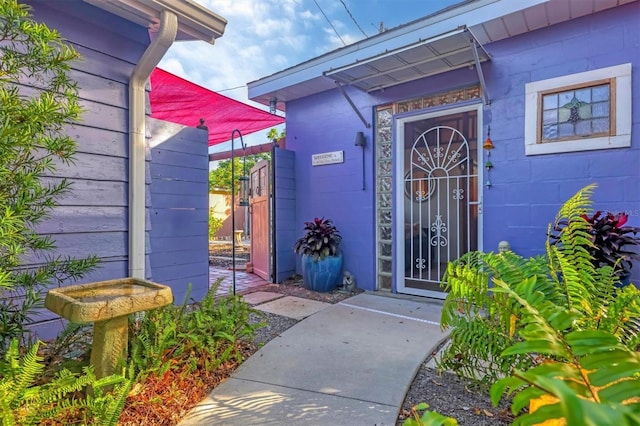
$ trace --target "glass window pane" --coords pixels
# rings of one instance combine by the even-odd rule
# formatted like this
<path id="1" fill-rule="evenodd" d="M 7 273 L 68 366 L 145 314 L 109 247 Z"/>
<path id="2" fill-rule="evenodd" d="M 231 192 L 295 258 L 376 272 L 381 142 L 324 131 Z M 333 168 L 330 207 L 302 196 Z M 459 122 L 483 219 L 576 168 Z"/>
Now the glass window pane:
<path id="1" fill-rule="evenodd" d="M 592 88 L 592 100 L 593 102 L 602 101 L 608 101 L 609 99 L 609 84 L 604 84 L 606 85 L 597 86 Z"/>
<path id="2" fill-rule="evenodd" d="M 389 160 L 383 160 L 378 162 L 379 170 L 379 175 L 390 175 L 392 171 L 392 162 Z"/>
<path id="3" fill-rule="evenodd" d="M 380 268 L 379 272 L 391 272 L 392 270 L 392 262 L 388 260 L 381 260 L 379 266 L 380 264 Z"/>
<path id="4" fill-rule="evenodd" d="M 609 133 L 609 119 L 607 118 L 605 119 L 594 119 L 592 123 L 592 129 L 594 133 Z"/>
<path id="5" fill-rule="evenodd" d="M 386 109 L 378 112 L 378 121 L 377 126 L 382 127 L 391 126 L 392 120 L 392 113 L 391 109 Z"/>
<path id="6" fill-rule="evenodd" d="M 392 234 L 391 227 L 389 226 L 381 226 L 379 227 L 380 231 L 380 239 L 387 240 L 391 240 Z"/>
<path id="7" fill-rule="evenodd" d="M 543 109 L 546 110 L 556 108 L 558 107 L 558 95 L 556 94 L 551 94 L 549 95 L 544 95 L 543 98 Z"/>
<path id="8" fill-rule="evenodd" d="M 587 136 L 591 134 L 591 121 L 589 120 L 585 120 L 583 121 L 579 121 L 575 126 L 575 131 L 577 135 L 583 136 Z"/>
<path id="9" fill-rule="evenodd" d="M 388 128 L 383 128 L 379 129 L 378 135 L 379 141 L 383 143 L 387 143 L 391 142 L 392 139 L 391 134 L 391 128 L 386 127 Z"/>
<path id="10" fill-rule="evenodd" d="M 560 91 L 556 93 L 544 95 L 542 99 L 543 103 L 542 118 L 542 140 L 552 140 L 560 138 L 570 138 L 575 136 L 586 137 L 596 134 L 601 134 L 609 131 L 609 123 L 611 112 L 609 94 L 610 86 L 606 84 L 573 90 Z M 552 105 L 557 105 L 554 109 Z"/>
<path id="11" fill-rule="evenodd" d="M 391 224 L 392 219 L 392 215 L 390 210 L 380 210 L 379 213 L 379 223 L 384 224 Z"/>
<path id="12" fill-rule="evenodd" d="M 569 105 L 574 97 L 574 91 L 569 91 L 565 92 L 559 93 L 559 106 L 562 107 L 566 107 L 568 103 Z"/>
<path id="13" fill-rule="evenodd" d="M 381 145 L 380 156 L 382 158 L 391 158 L 391 153 L 392 151 L 391 144 Z"/>
<path id="14" fill-rule="evenodd" d="M 575 134 L 574 127 L 573 123 L 561 123 L 558 127 L 558 133 L 559 137 L 563 137 L 574 136 Z"/>
<path id="15" fill-rule="evenodd" d="M 558 134 L 558 132 L 557 125 L 547 125 L 549 126 L 544 126 L 543 131 L 543 139 L 556 139 Z"/>
<path id="16" fill-rule="evenodd" d="M 391 277 L 387 276 L 379 276 L 379 280 L 381 288 L 386 289 L 391 289 L 392 285 L 392 281 Z"/>
<path id="17" fill-rule="evenodd" d="M 392 194 L 390 193 L 380 193 L 378 197 L 379 199 L 379 207 L 384 208 L 390 208 L 392 205 Z"/>
<path id="18" fill-rule="evenodd" d="M 571 115 L 571 109 L 569 108 L 560 108 L 558 111 L 558 122 L 568 122 Z"/>
<path id="19" fill-rule="evenodd" d="M 592 104 L 592 116 L 595 117 L 609 117 L 609 103 L 607 102 L 598 102 L 600 103 L 596 103 Z"/>
<path id="20" fill-rule="evenodd" d="M 585 105 L 581 105 L 578 109 L 578 113 L 581 120 L 588 120 L 592 115 L 591 108 L 591 104 L 583 104 Z"/>
<path id="21" fill-rule="evenodd" d="M 591 101 L 591 88 L 583 88 L 585 89 L 576 90 L 575 93 L 575 97 L 581 102 L 590 103 Z"/>
<path id="22" fill-rule="evenodd" d="M 383 192 L 391 192 L 392 188 L 392 181 L 391 177 L 383 177 L 379 178 L 379 190 Z"/>
<path id="23" fill-rule="evenodd" d="M 547 110 L 543 112 L 543 124 L 554 124 L 558 122 L 558 112 L 557 108 L 552 110 Z"/>

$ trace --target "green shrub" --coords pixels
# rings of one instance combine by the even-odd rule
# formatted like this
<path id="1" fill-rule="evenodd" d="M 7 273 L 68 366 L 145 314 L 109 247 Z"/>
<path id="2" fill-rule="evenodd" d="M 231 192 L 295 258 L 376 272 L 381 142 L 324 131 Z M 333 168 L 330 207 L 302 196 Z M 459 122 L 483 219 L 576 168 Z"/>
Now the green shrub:
<path id="1" fill-rule="evenodd" d="M 403 426 L 457 426 L 458 424 L 457 420 L 453 418 L 444 416 L 434 411 L 428 411 L 429 405 L 425 403 L 420 403 L 412 408 L 412 417 L 407 418 L 403 423 Z"/>
<path id="2" fill-rule="evenodd" d="M 33 311 L 42 306 L 44 292 L 48 287 L 81 278 L 98 264 L 97 257 L 75 259 L 50 255 L 56 246 L 51 236 L 39 234 L 37 228 L 50 214 L 58 198 L 69 191 L 70 183 L 64 179 L 52 179 L 58 164 L 73 163 L 77 144 L 63 132 L 66 126 L 79 120 L 81 111 L 76 83 L 68 78 L 71 63 L 80 57 L 76 51 L 62 39 L 59 33 L 31 20 L 29 6 L 18 4 L 16 0 L 2 0 L 0 7 L 0 124 L 0 239 L 0 352 L 4 351 L 13 338 L 25 338 Z M 34 265 L 25 267 L 23 257 L 30 256 Z M 24 84 L 28 84 L 38 89 L 24 90 Z"/>
<path id="3" fill-rule="evenodd" d="M 607 265 L 600 267 L 593 260 L 594 243 L 590 235 L 589 223 L 590 197 L 596 185 L 589 185 L 578 192 L 564 204 L 548 230 L 545 256 L 525 259 L 512 253 L 470 253 L 449 264 L 446 276 L 449 293 L 444 305 L 441 322 L 446 327 L 452 327 L 451 344 L 440 361 L 441 367 L 450 368 L 462 375 L 492 383 L 491 392 L 492 402 L 496 405 L 505 393 L 513 395 L 511 411 L 517 416 L 514 425 L 540 424 L 548 420 L 561 419 L 569 425 L 592 425 L 613 424 L 627 426 L 640 424 L 640 293 L 635 286 L 616 288 L 619 279 L 613 266 Z"/>
<path id="4" fill-rule="evenodd" d="M 91 367 L 85 367 L 80 375 L 72 373 L 65 369 L 60 370 L 52 380 L 44 384 L 36 385 L 44 369 L 43 359 L 37 355 L 40 344 L 39 340 L 25 352 L 21 359 L 18 341 L 13 339 L 3 360 L 0 360 L 0 417 L 3 426 L 16 425 L 26 426 L 39 424 L 43 421 L 57 419 L 64 423 L 67 418 L 83 417 L 83 424 L 116 425 L 132 382 L 119 375 L 110 376 L 97 380 Z M 105 392 L 105 388 L 113 388 L 112 392 Z"/>
<path id="5" fill-rule="evenodd" d="M 239 339 L 246 338 L 253 334 L 254 330 L 264 324 L 251 324 L 249 320 L 250 313 L 258 313 L 244 302 L 241 295 L 215 296 L 222 280 L 220 278 L 210 289 L 202 301 L 192 306 L 186 305 L 187 297 L 181 306 L 170 305 L 150 311 L 132 323 L 130 335 L 130 352 L 132 374 L 139 379 L 148 374 L 161 375 L 170 368 L 187 365 L 190 369 L 202 364 L 208 370 L 213 370 L 219 365 L 230 359 L 242 360 L 242 356 L 235 344 Z"/>
<path id="6" fill-rule="evenodd" d="M 493 403 L 497 404 L 504 392 L 514 393 L 512 408 L 513 415 L 525 411 L 513 424 L 520 425 L 536 424 L 552 419 L 565 419 L 568 425 L 596 425 L 610 424 L 628 426 L 640 424 L 640 353 L 624 345 L 621 336 L 612 331 L 597 330 L 592 325 L 585 328 L 576 327 L 576 323 L 583 323 L 584 314 L 579 310 L 557 305 L 546 299 L 545 294 L 535 289 L 533 279 L 523 281 L 514 288 L 497 279 L 494 292 L 508 295 L 523 307 L 520 336 L 523 340 L 506 349 L 504 355 L 535 353 L 544 358 L 543 362 L 525 371 L 515 370 L 510 377 L 501 379 L 492 386 L 491 395 Z M 532 412 L 525 412 L 531 401 L 547 396 L 547 403 Z M 638 295 L 637 289 L 630 287 L 622 291 Z"/>
<path id="7" fill-rule="evenodd" d="M 224 220 L 219 218 L 214 215 L 214 210 L 210 208 L 209 211 L 209 240 L 213 240 L 216 234 L 221 228 L 223 225 Z"/>
<path id="8" fill-rule="evenodd" d="M 539 364 L 544 358 L 534 351 L 526 352 L 504 352 L 507 348 L 522 341 L 523 319 L 529 313 L 521 301 L 504 291 L 495 291 L 497 283 L 512 290 L 525 281 L 532 293 L 543 294 L 546 302 L 577 315 L 571 325 L 572 330 L 598 330 L 611 333 L 627 348 L 635 351 L 640 343 L 640 295 L 635 286 L 622 292 L 616 289 L 618 279 L 613 268 L 609 266 L 595 268 L 589 251 L 593 244 L 588 232 L 588 223 L 583 217 L 589 213 L 591 203 L 589 198 L 595 186 L 591 184 L 580 191 L 562 206 L 553 225 L 549 225 L 549 236 L 552 229 L 562 229 L 555 243 L 546 242 L 546 256 L 525 259 L 511 252 L 501 253 L 470 253 L 449 264 L 446 276 L 448 295 L 444 304 L 441 322 L 444 327 L 452 327 L 451 343 L 439 361 L 441 367 L 452 369 L 462 375 L 492 383 L 517 369 L 525 370 Z"/>

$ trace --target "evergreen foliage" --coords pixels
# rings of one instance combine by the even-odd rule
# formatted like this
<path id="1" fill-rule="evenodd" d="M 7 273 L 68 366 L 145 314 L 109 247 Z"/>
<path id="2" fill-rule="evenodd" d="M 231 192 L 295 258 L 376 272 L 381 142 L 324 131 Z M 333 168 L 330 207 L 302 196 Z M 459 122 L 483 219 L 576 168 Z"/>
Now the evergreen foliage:
<path id="1" fill-rule="evenodd" d="M 15 337 L 24 337 L 28 332 L 26 327 L 32 320 L 33 311 L 42 305 L 43 293 L 48 287 L 79 279 L 97 265 L 97 257 L 78 259 L 52 255 L 56 245 L 51 236 L 38 234 L 38 225 L 48 218 L 59 197 L 70 191 L 70 184 L 67 180 L 54 177 L 58 164 L 72 164 L 77 145 L 64 131 L 66 126 L 80 119 L 81 110 L 78 100 L 78 87 L 68 76 L 71 63 L 79 58 L 76 51 L 62 39 L 59 33 L 31 19 L 29 7 L 14 0 L 2 0 L 0 4 L 0 351 L 6 350 L 9 341 Z"/>
<path id="2" fill-rule="evenodd" d="M 209 172 L 209 190 L 221 189 L 228 190 L 231 188 L 231 160 L 220 160 L 216 168 Z M 246 169 L 246 175 L 248 176 L 253 166 L 259 161 L 265 159 L 270 159 L 270 154 L 264 153 L 247 155 L 244 165 L 242 158 L 234 157 L 234 173 L 235 171 L 234 187 L 236 194 L 239 190 L 239 182 L 238 178 L 244 174 Z"/>
<path id="3" fill-rule="evenodd" d="M 243 301 L 241 295 L 232 295 L 216 298 L 216 293 L 222 281 L 220 278 L 210 289 L 201 302 L 194 307 L 187 307 L 188 294 L 181 306 L 170 305 L 146 312 L 144 316 L 133 321 L 130 331 L 130 375 L 140 381 L 148 374 L 161 375 L 169 369 L 186 365 L 194 370 L 197 365 L 204 365 L 207 370 L 212 371 L 219 365 L 231 359 L 242 360 L 242 356 L 236 345 L 237 340 L 250 336 L 256 328 L 263 326 L 263 323 L 251 324 L 249 316 L 256 311 Z"/>
<path id="4" fill-rule="evenodd" d="M 513 288 L 497 279 L 494 292 L 507 294 L 523 307 L 520 336 L 523 340 L 505 349 L 503 355 L 538 353 L 545 361 L 525 371 L 515 370 L 510 377 L 501 379 L 491 387 L 492 402 L 496 405 L 504 392 L 514 393 L 512 412 L 517 415 L 534 401 L 543 400 L 543 404 L 538 408 L 520 415 L 513 424 L 518 425 L 538 424 L 550 419 L 564 419 L 568 425 L 594 425 L 612 424 L 627 426 L 640 424 L 640 353 L 623 344 L 615 331 L 576 327 L 576 323 L 583 323 L 585 315 L 579 310 L 557 305 L 547 300 L 542 292 L 536 290 L 532 279 L 522 282 Z"/>
<path id="5" fill-rule="evenodd" d="M 441 323 L 444 327 L 451 327 L 451 343 L 439 361 L 440 367 L 452 369 L 460 374 L 489 384 L 517 370 L 526 370 L 547 359 L 536 351 L 505 351 L 508 347 L 523 341 L 524 318 L 529 314 L 526 306 L 509 292 L 501 290 L 496 285 L 514 290 L 523 284 L 531 294 L 543 295 L 544 302 L 570 313 L 570 331 L 593 330 L 610 333 L 625 347 L 637 351 L 640 340 L 640 292 L 633 286 L 620 290 L 615 286 L 619 279 L 611 266 L 595 267 L 591 257 L 592 240 L 588 232 L 589 226 L 584 217 L 591 209 L 590 197 L 594 189 L 594 184 L 582 189 L 562 206 L 553 224 L 549 226 L 549 233 L 561 223 L 566 224 L 554 244 L 546 243 L 547 255 L 526 259 L 511 252 L 499 253 L 470 253 L 449 264 L 446 276 L 446 289 L 449 293 L 444 304 Z"/>
<path id="6" fill-rule="evenodd" d="M 457 420 L 453 418 L 445 416 L 437 412 L 428 410 L 429 405 L 425 403 L 420 403 L 412 408 L 412 417 L 407 418 L 402 425 L 405 426 L 457 426 L 458 424 Z"/>
<path id="7" fill-rule="evenodd" d="M 29 348 L 21 360 L 18 341 L 13 339 L 3 360 L 0 360 L 0 417 L 3 426 L 21 425 L 26 426 L 39 424 L 46 420 L 63 420 L 69 416 L 77 417 L 80 412 L 85 424 L 116 425 L 132 382 L 118 375 L 110 376 L 97 380 L 91 367 L 84 367 L 82 375 L 76 375 L 65 369 L 59 371 L 52 380 L 44 384 L 36 385 L 44 369 L 43 359 L 38 355 L 39 341 Z M 85 398 L 78 398 L 79 393 L 85 393 L 90 387 L 91 391 Z M 108 393 L 103 390 L 114 386 L 114 390 Z"/>

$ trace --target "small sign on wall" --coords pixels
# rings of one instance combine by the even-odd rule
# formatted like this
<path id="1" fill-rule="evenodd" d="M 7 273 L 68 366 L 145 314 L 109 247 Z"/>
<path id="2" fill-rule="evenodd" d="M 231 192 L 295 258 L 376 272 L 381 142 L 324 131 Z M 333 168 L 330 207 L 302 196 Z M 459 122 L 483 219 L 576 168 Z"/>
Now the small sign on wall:
<path id="1" fill-rule="evenodd" d="M 344 163 L 344 151 L 333 151 L 335 152 L 330 152 L 315 154 L 312 155 L 312 166 L 326 165 L 331 164 Z"/>

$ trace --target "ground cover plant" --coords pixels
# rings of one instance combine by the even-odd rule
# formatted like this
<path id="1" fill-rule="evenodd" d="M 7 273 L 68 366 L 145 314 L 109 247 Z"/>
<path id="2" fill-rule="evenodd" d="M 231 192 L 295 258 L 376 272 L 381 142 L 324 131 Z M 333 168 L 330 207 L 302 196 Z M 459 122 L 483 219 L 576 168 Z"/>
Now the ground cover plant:
<path id="1" fill-rule="evenodd" d="M 143 418 L 146 424 L 162 424 L 166 421 L 177 420 L 184 416 L 189 409 L 203 398 L 220 380 L 220 374 L 226 375 L 242 362 L 246 354 L 252 351 L 250 339 L 255 329 L 264 325 L 250 321 L 250 315 L 258 313 L 246 304 L 240 295 L 215 297 L 222 280 L 218 280 L 210 289 L 202 301 L 189 305 L 185 302 L 179 306 L 171 305 L 147 312 L 142 318 L 133 317 L 131 322 L 129 359 L 127 365 L 128 376 L 136 379 L 120 419 L 121 424 L 138 424 Z M 175 405 L 167 401 L 181 401 L 179 411 L 175 412 Z"/>
<path id="2" fill-rule="evenodd" d="M 91 337 L 88 328 L 75 326 L 46 348 L 39 342 L 21 351 L 17 340 L 13 340 L 4 361 L 0 361 L 0 416 L 3 425 L 67 425 L 71 424 L 94 425 L 174 425 L 214 387 L 231 374 L 244 358 L 258 349 L 249 341 L 255 329 L 262 326 L 261 322 L 251 321 L 249 316 L 257 313 L 237 295 L 215 297 L 221 281 L 218 281 L 200 303 L 170 305 L 138 315 L 131 315 L 129 357 L 121 362 L 118 374 L 97 380 L 88 364 Z M 68 353 L 69 344 L 74 344 L 79 352 L 73 360 L 66 361 L 55 354 Z"/>
<path id="3" fill-rule="evenodd" d="M 561 419 L 568 424 L 597 425 L 605 421 L 623 425 L 640 424 L 640 292 L 634 285 L 619 288 L 619 276 L 615 266 L 599 265 L 593 261 L 594 241 L 590 234 L 590 197 L 595 187 L 591 185 L 581 190 L 564 204 L 549 229 L 545 256 L 525 259 L 511 252 L 499 253 L 470 253 L 449 264 L 446 278 L 448 295 L 443 308 L 441 324 L 452 328 L 451 343 L 440 360 L 440 366 L 491 385 L 491 398 L 496 404 L 504 393 L 513 394 L 512 411 L 517 417 L 514 424 L 537 424 L 549 419 Z"/>

